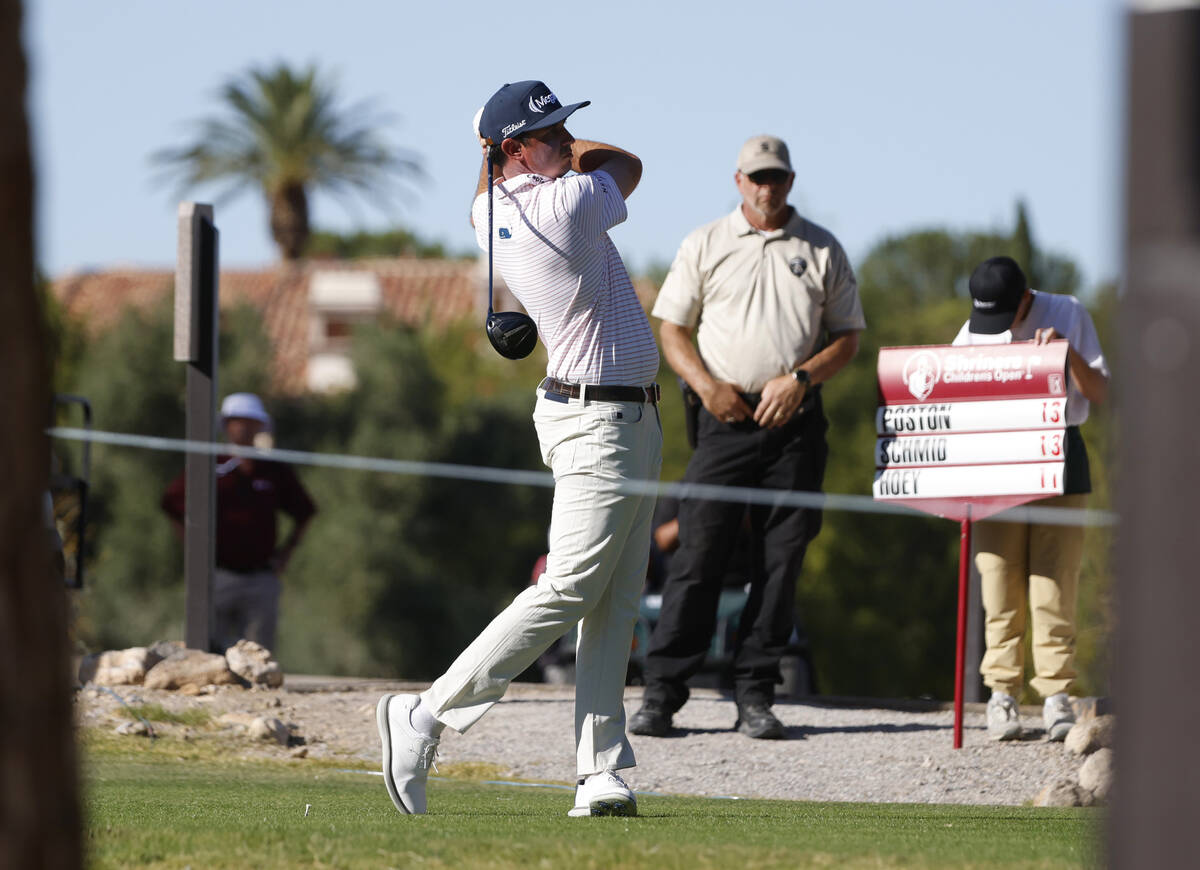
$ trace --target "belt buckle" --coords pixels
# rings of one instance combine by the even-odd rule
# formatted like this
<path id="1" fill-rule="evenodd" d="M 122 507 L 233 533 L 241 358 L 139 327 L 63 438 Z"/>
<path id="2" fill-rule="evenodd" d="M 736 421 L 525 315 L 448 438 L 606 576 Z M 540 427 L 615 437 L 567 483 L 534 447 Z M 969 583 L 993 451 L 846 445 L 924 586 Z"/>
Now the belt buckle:
<path id="1" fill-rule="evenodd" d="M 539 386 L 543 391 L 543 395 L 546 400 L 564 404 L 568 403 L 569 397 L 569 392 L 565 384 L 557 379 L 550 377 L 546 377 Z"/>

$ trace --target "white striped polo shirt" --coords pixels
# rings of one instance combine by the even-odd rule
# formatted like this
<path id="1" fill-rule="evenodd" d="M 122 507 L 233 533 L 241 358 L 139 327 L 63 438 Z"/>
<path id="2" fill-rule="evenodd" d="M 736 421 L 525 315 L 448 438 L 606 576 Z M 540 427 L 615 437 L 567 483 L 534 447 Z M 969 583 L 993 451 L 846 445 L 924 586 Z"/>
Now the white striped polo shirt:
<path id="1" fill-rule="evenodd" d="M 531 173 L 496 182 L 494 189 L 493 248 L 494 263 L 510 289 L 535 321 L 540 338 L 548 351 L 547 375 L 572 383 L 643 386 L 653 383 L 658 372 L 659 356 L 653 333 L 622 261 L 606 231 L 626 219 L 627 211 L 621 192 L 608 172 L 597 171 L 554 179 Z M 474 202 L 473 217 L 479 246 L 487 250 L 487 191 Z"/>

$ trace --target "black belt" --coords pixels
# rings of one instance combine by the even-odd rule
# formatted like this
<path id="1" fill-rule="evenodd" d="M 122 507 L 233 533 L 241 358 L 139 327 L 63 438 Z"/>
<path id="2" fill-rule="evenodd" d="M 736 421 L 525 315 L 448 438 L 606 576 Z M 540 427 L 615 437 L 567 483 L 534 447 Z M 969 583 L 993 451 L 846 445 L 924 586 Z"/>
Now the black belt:
<path id="1" fill-rule="evenodd" d="M 660 388 L 656 382 L 647 387 L 600 385 L 582 385 L 565 382 L 547 376 L 538 386 L 549 396 L 560 396 L 568 398 L 580 398 L 581 392 L 586 400 L 617 402 L 632 402 L 658 404 L 660 397 Z"/>
<path id="2" fill-rule="evenodd" d="M 820 396 L 820 385 L 809 385 L 806 390 L 805 395 L 800 405 L 797 409 L 797 413 L 806 412 L 812 410 Z M 751 409 L 756 409 L 760 403 L 762 398 L 761 392 L 756 393 L 739 393 L 743 399 Z"/>

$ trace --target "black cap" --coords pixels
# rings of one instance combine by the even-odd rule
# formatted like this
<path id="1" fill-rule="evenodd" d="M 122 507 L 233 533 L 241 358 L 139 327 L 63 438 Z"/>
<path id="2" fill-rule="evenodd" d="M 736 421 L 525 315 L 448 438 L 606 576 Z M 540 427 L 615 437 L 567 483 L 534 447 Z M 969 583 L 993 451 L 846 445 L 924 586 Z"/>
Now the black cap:
<path id="1" fill-rule="evenodd" d="M 564 106 L 543 82 L 530 80 L 507 84 L 501 87 L 486 103 L 480 116 L 478 133 L 491 144 L 498 145 L 506 138 L 552 126 L 564 120 L 578 109 L 590 105 L 590 100 Z"/>
<path id="2" fill-rule="evenodd" d="M 1013 324 L 1018 309 L 1028 286 L 1024 273 L 1012 258 L 1004 256 L 987 259 L 975 269 L 969 280 L 969 288 L 973 306 L 969 321 L 969 331 L 976 334 L 997 334 L 1009 329 Z"/>

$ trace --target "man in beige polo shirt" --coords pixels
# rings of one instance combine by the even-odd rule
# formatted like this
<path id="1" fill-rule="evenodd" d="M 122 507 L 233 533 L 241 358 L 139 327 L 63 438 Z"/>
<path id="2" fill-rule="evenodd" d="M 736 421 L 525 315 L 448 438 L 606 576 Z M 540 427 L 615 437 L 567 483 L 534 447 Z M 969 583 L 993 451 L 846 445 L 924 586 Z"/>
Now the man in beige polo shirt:
<path id="1" fill-rule="evenodd" d="M 683 242 L 651 313 L 662 320 L 660 335 L 665 356 L 696 397 L 695 451 L 684 478 L 686 482 L 809 491 L 821 488 L 827 452 L 819 386 L 852 360 L 865 324 L 853 271 L 835 236 L 798 214 L 786 201 L 795 177 L 785 143 L 772 136 L 755 136 L 739 152 L 735 182 L 743 200 L 733 212 L 692 232 Z M 732 546 L 747 509 L 745 504 L 684 498 L 679 511 L 680 545 L 664 588 L 662 611 L 647 650 L 645 703 L 630 721 L 631 733 L 661 737 L 670 730 L 672 716 L 688 699 L 687 679 L 701 668 L 714 628 L 721 585 Z M 738 718 L 734 727 L 751 738 L 784 738 L 784 728 L 771 709 L 780 675 L 779 662 L 794 626 L 794 592 L 806 547 L 821 527 L 819 510 L 754 505 L 749 508 L 757 569 L 741 619 L 734 666 Z"/>

